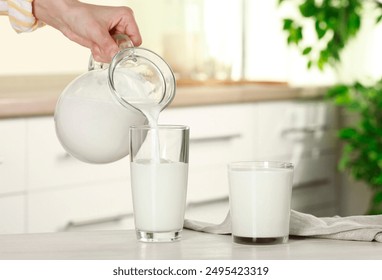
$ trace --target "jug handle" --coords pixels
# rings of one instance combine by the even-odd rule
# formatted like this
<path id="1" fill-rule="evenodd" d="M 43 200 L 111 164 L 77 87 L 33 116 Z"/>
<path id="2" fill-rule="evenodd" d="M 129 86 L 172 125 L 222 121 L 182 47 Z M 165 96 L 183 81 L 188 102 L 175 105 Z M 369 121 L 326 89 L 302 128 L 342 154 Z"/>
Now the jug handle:
<path id="1" fill-rule="evenodd" d="M 117 34 L 113 35 L 113 38 L 117 44 L 120 50 L 126 49 L 129 48 L 134 48 L 134 45 L 128 36 L 128 35 L 120 33 L 121 34 Z"/>
<path id="2" fill-rule="evenodd" d="M 126 49 L 128 48 L 133 49 L 134 45 L 130 39 L 126 34 L 114 34 L 113 37 L 114 40 L 117 44 L 120 50 Z M 96 70 L 101 69 L 105 69 L 109 67 L 109 64 L 96 61 L 91 54 L 89 58 L 88 69 L 88 71 Z"/>

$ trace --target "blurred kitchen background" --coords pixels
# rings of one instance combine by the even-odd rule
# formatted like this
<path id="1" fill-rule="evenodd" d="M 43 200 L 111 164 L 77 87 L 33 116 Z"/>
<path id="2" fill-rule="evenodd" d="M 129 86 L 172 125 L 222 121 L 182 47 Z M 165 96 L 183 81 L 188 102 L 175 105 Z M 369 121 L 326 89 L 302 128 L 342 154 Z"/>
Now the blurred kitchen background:
<path id="1" fill-rule="evenodd" d="M 323 99 L 326 89 L 337 82 L 351 82 L 363 77 L 379 79 L 382 73 L 382 27 L 366 20 L 357 36 L 346 48 L 339 69 L 325 68 L 323 72 L 316 69 L 307 70 L 307 61 L 296 48 L 287 45 L 282 19 L 294 10 L 277 6 L 278 0 L 97 0 L 84 2 L 108 5 L 127 5 L 133 9 L 143 37 L 143 47 L 153 50 L 165 58 L 174 71 L 178 82 L 177 96 L 172 106 L 162 113 L 160 122 L 186 124 L 191 126 L 190 179 L 186 217 L 219 223 L 227 213 L 228 194 L 226 164 L 231 161 L 261 159 L 293 161 L 296 165 L 295 185 L 292 205 L 294 209 L 318 215 L 343 215 L 364 214 L 367 209 L 370 195 L 368 187 L 337 171 L 337 164 L 341 145 L 336 136 L 339 127 L 353 120 L 332 104 Z M 86 71 L 90 51 L 70 41 L 56 30 L 47 26 L 29 34 L 17 34 L 10 26 L 7 17 L 1 16 L 0 24 L 0 233 L 43 232 L 73 230 L 133 228 L 131 197 L 129 185 L 129 164 L 127 158 L 109 165 L 89 165 L 72 158 L 62 149 L 55 136 L 53 114 L 55 102 L 63 89 L 73 78 Z"/>

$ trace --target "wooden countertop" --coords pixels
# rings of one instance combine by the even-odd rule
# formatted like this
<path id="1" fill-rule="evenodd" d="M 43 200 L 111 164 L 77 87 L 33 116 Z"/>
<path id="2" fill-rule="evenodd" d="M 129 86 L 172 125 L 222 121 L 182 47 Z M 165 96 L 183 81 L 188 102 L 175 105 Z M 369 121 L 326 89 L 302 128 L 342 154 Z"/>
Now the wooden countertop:
<path id="1" fill-rule="evenodd" d="M 244 260 L 260 259 L 269 260 L 293 259 L 298 260 L 336 260 L 340 259 L 347 260 L 382 260 L 382 243 L 370 242 L 345 241 L 313 238 L 291 238 L 288 243 L 268 246 L 264 245 L 257 246 L 234 244 L 230 235 L 218 235 L 185 230 L 182 235 L 182 240 L 171 243 L 143 243 L 136 241 L 135 230 L 115 231 L 64 232 L 58 233 L 0 235 L 0 260 L 78 260 L 82 259 L 95 260 L 106 260 L 110 259 L 117 260 L 127 259 L 134 260 Z"/>
<path id="2" fill-rule="evenodd" d="M 178 82 L 176 95 L 170 107 L 197 106 L 218 104 L 237 103 L 254 102 L 303 98 L 313 98 L 322 96 L 325 91 L 325 87 L 291 87 L 282 82 L 250 81 L 215 81 L 199 82 L 182 80 Z M 59 96 L 68 83 L 78 76 L 79 75 L 52 75 L 20 76 L 4 76 L 0 77 L 0 118 L 8 118 L 50 115 L 54 113 L 55 105 Z"/>

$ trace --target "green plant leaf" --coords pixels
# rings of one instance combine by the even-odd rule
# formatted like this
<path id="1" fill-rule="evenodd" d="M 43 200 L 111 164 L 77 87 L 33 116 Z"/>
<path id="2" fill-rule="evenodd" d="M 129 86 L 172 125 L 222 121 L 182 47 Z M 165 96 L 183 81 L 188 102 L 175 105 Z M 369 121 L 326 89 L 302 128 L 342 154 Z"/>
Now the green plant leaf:
<path id="1" fill-rule="evenodd" d="M 315 1 L 313 0 L 307 0 L 299 6 L 300 13 L 305 17 L 310 17 L 316 14 L 317 10 L 317 8 L 315 5 Z"/>
<path id="2" fill-rule="evenodd" d="M 379 192 L 376 192 L 373 196 L 372 200 L 373 204 L 378 204 L 382 203 L 382 191 L 377 191 Z"/>
<path id="3" fill-rule="evenodd" d="M 382 176 L 377 176 L 374 183 L 376 184 L 374 185 L 377 185 L 382 186 Z"/>
<path id="4" fill-rule="evenodd" d="M 380 23 L 382 20 L 382 15 L 379 15 L 376 19 L 376 24 Z"/>
<path id="5" fill-rule="evenodd" d="M 327 31 L 327 29 L 322 26 L 325 24 L 319 21 L 316 21 L 315 24 L 315 28 L 318 38 L 318 39 L 322 39 L 325 35 Z M 326 24 L 325 25 L 326 27 Z"/>
<path id="6" fill-rule="evenodd" d="M 353 100 L 352 99 L 349 95 L 345 94 L 347 95 L 341 95 L 335 96 L 334 101 L 335 104 L 339 106 L 348 107 L 350 107 L 352 103 Z"/>
<path id="7" fill-rule="evenodd" d="M 303 38 L 302 30 L 303 30 L 301 26 L 297 26 L 297 25 L 293 23 L 291 27 L 289 29 L 289 33 L 287 41 L 289 45 L 294 43 L 294 44 L 298 45 L 299 43 Z"/>
<path id="8" fill-rule="evenodd" d="M 378 159 L 378 154 L 377 152 L 373 150 L 374 151 L 370 151 L 369 150 L 368 157 L 370 161 L 374 161 Z"/>
<path id="9" fill-rule="evenodd" d="M 303 55 L 307 55 L 308 54 L 312 51 L 312 47 L 306 47 L 305 49 L 304 47 L 303 54 Z"/>
<path id="10" fill-rule="evenodd" d="M 351 13 L 349 16 L 348 23 L 348 31 L 349 35 L 353 36 L 357 33 L 360 28 L 361 24 L 361 19 L 359 14 L 355 13 Z"/>
<path id="11" fill-rule="evenodd" d="M 322 71 L 323 70 L 326 63 L 326 62 L 325 60 L 321 58 L 321 55 L 319 59 L 317 62 L 317 67 L 320 68 L 318 69 Z"/>
<path id="12" fill-rule="evenodd" d="M 348 157 L 344 156 L 342 156 L 339 161 L 338 165 L 338 169 L 341 171 L 342 171 L 346 170 L 348 163 Z"/>
<path id="13" fill-rule="evenodd" d="M 283 30 L 287 30 L 291 29 L 294 23 L 295 22 L 291 19 L 287 18 L 288 19 L 284 19 L 283 22 Z"/>
<path id="14" fill-rule="evenodd" d="M 357 130 L 356 130 L 353 128 L 347 127 L 349 128 L 344 128 L 340 130 L 338 136 L 339 134 L 339 138 L 344 139 L 351 139 L 357 136 L 358 134 Z"/>
<path id="15" fill-rule="evenodd" d="M 336 85 L 328 89 L 326 96 L 331 97 L 335 97 L 339 95 L 347 95 L 349 92 L 349 87 L 345 85 Z"/>

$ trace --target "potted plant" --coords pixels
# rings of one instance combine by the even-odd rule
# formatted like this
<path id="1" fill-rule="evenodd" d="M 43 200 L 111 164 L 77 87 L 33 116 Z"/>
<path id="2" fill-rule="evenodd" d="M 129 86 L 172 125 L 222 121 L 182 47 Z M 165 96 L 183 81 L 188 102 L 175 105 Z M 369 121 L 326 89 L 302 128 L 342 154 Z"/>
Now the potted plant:
<path id="1" fill-rule="evenodd" d="M 361 27 L 366 5 L 372 5 L 376 25 L 382 21 L 382 1 L 348 0 L 306 0 L 302 1 L 290 0 L 279 0 L 280 5 L 293 5 L 297 12 L 294 17 L 283 18 L 283 28 L 287 34 L 287 41 L 289 45 L 295 45 L 307 59 L 307 68 L 316 67 L 321 70 L 328 66 L 335 68 L 341 63 L 341 55 L 343 50 L 358 33 Z M 338 133 L 339 137 L 344 143 L 339 164 L 340 171 L 349 171 L 353 178 L 364 182 L 371 188 L 372 196 L 367 214 L 382 214 L 382 78 L 367 85 L 360 82 L 336 85 L 329 89 L 326 97 L 337 105 L 349 112 L 356 115 L 357 122 L 347 127 L 341 128 Z M 317 38 L 316 42 L 308 44 L 304 39 L 304 31 L 307 27 L 306 22 L 312 23 Z"/>

